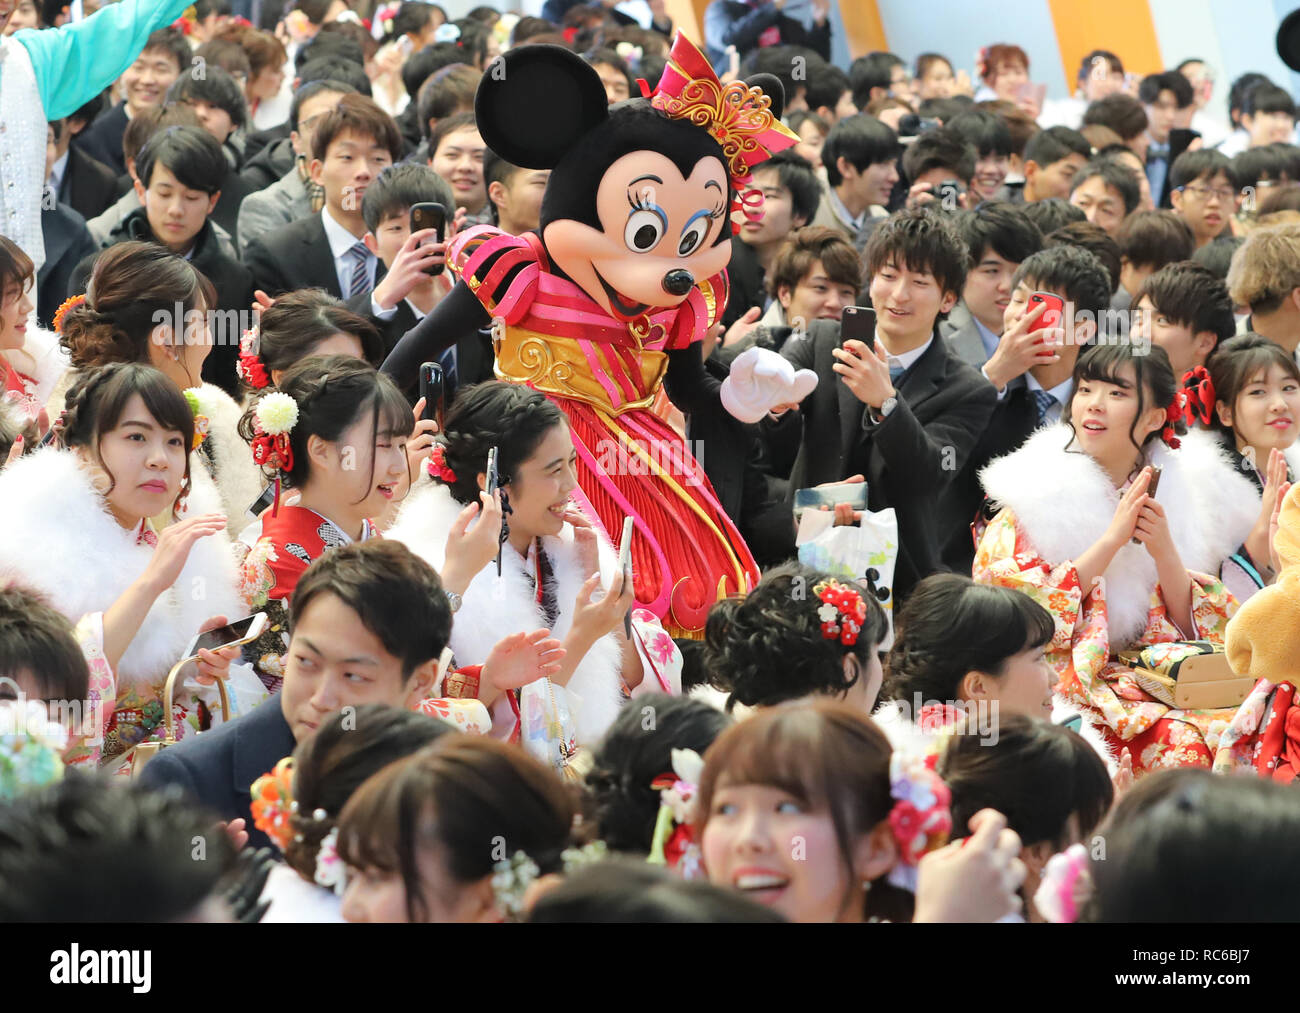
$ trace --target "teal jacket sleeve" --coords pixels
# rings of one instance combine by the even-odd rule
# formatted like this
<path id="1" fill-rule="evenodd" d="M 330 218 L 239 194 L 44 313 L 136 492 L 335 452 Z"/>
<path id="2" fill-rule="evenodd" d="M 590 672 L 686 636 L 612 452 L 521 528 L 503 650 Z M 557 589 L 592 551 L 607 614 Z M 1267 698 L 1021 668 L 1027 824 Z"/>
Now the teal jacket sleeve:
<path id="1" fill-rule="evenodd" d="M 175 22 L 193 0 L 120 0 L 101 9 L 85 20 L 53 29 L 17 31 L 12 38 L 25 47 L 30 56 L 46 118 L 52 120 L 68 116 L 117 79 L 138 56 L 151 32 Z"/>

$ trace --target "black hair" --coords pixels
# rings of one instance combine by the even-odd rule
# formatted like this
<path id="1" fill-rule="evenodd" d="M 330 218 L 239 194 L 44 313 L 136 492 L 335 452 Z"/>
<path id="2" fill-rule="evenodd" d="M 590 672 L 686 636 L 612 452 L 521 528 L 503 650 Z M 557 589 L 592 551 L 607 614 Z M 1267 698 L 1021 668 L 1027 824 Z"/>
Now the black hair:
<path id="1" fill-rule="evenodd" d="M 1136 210 L 1141 198 L 1140 186 L 1132 170 L 1111 158 L 1095 157 L 1078 170 L 1071 182 L 1070 187 L 1071 194 L 1087 181 L 1095 177 L 1101 178 L 1104 184 L 1118 192 L 1124 204 L 1126 216 Z"/>
<path id="2" fill-rule="evenodd" d="M 1155 310 L 1178 325 L 1188 327 L 1193 334 L 1209 331 L 1214 333 L 1220 343 L 1236 334 L 1236 324 L 1232 301 L 1225 283 L 1208 268 L 1189 258 L 1167 265 L 1149 275 L 1133 300 L 1134 307 L 1145 297 L 1149 298 Z"/>
<path id="3" fill-rule="evenodd" d="M 38 699 L 49 701 L 85 701 L 88 697 L 89 669 L 70 622 L 64 615 L 52 607 L 36 592 L 15 584 L 8 587 L 0 587 L 0 677 L 14 678 L 21 672 L 27 672 L 35 685 Z M 13 688 L 0 680 L 0 702 L 8 698 Z"/>
<path id="4" fill-rule="evenodd" d="M 1266 75 L 1256 72 L 1247 72 L 1234 80 L 1230 85 L 1227 100 L 1230 123 L 1235 127 L 1239 125 L 1239 116 L 1244 108 L 1248 94 L 1257 86 L 1264 83 L 1272 84 L 1271 80 Z"/>
<path id="5" fill-rule="evenodd" d="M 1222 280 L 1226 279 L 1235 252 L 1245 241 L 1245 236 L 1234 236 L 1217 238 L 1196 250 L 1191 259 L 1205 267 L 1216 277 Z"/>
<path id="6" fill-rule="evenodd" d="M 1091 305 L 1087 307 L 1097 315 L 1104 311 L 1119 286 L 1122 269 L 1122 259 L 1117 242 L 1101 227 L 1086 221 L 1071 223 L 1048 235 L 1044 240 L 1044 252 L 1063 247 L 1069 247 L 1091 255 L 1102 268 L 1107 287 L 1105 306 Z M 1088 299 L 1096 299 L 1095 283 L 1097 279 L 1089 264 L 1086 268 L 1079 262 L 1075 267 L 1067 268 L 1062 264 L 1062 270 L 1072 277 L 1074 284 L 1083 286 L 1088 292 Z"/>
<path id="7" fill-rule="evenodd" d="M 400 542 L 394 540 L 370 539 L 335 547 L 312 563 L 299 579 L 291 597 L 288 621 L 290 633 L 316 595 L 332 594 L 357 614 L 364 627 L 381 642 L 385 650 L 400 661 L 404 681 L 422 665 L 438 659 L 450 640 L 452 620 L 451 608 L 439 577 L 432 567 Z"/>
<path id="8" fill-rule="evenodd" d="M 469 129 L 478 130 L 474 112 L 462 112 L 440 119 L 429 135 L 427 149 L 429 158 L 433 159 L 443 139 L 453 133 Z"/>
<path id="9" fill-rule="evenodd" d="M 420 87 L 414 103 L 420 134 L 427 138 L 433 133 L 432 122 L 436 121 L 440 124 L 446 118 L 465 113 L 468 109 L 472 109 L 477 87 L 482 77 L 481 72 L 467 64 L 459 63 L 442 67 L 430 74 Z"/>
<path id="10" fill-rule="evenodd" d="M 1145 344 L 1113 342 L 1093 345 L 1080 353 L 1075 365 L 1070 403 L 1065 406 L 1062 417 L 1070 427 L 1072 444 L 1075 436 L 1071 414 L 1073 401 L 1083 382 L 1100 382 L 1135 391 L 1137 399 L 1137 407 L 1129 433 L 1130 443 L 1142 453 L 1154 440 L 1160 440 L 1163 427 L 1153 430 L 1140 445 L 1136 438 L 1137 426 L 1143 414 L 1153 407 L 1160 407 L 1163 412 L 1172 402 L 1177 389 L 1177 382 L 1168 355 L 1162 346 L 1152 342 L 1148 350 Z M 1186 424 L 1181 419 L 1169 424 L 1176 437 L 1186 433 Z M 1120 374 L 1124 366 L 1132 366 L 1135 381 L 1130 382 Z"/>
<path id="11" fill-rule="evenodd" d="M 637 697 L 635 703 L 622 709 L 594 751 L 592 768 L 585 777 L 595 834 L 613 850 L 643 854 L 649 853 L 660 804 L 660 792 L 650 784 L 659 776 L 673 772 L 672 751 L 680 749 L 691 750 L 702 756 L 718 735 L 732 722 L 730 718 L 709 704 L 686 697 L 652 694 Z"/>
<path id="12" fill-rule="evenodd" d="M 136 162 L 137 177 L 146 189 L 151 185 L 154 166 L 161 163 L 189 190 L 200 191 L 212 196 L 220 191 L 229 167 L 219 142 L 202 127 L 172 126 L 155 133 L 140 152 Z"/>
<path id="13" fill-rule="evenodd" d="M 854 59 L 850 65 L 849 75 L 854 104 L 863 109 L 869 104 L 871 97 L 870 93 L 873 88 L 883 88 L 887 90 L 891 87 L 893 67 L 898 66 L 905 66 L 905 62 L 894 53 L 883 51 L 876 51 Z"/>
<path id="14" fill-rule="evenodd" d="M 290 827 L 294 832 L 285 850 L 286 862 L 308 881 L 314 881 L 318 852 L 323 838 L 334 828 L 346 802 L 369 777 L 387 765 L 411 755 L 443 735 L 456 733 L 451 725 L 422 712 L 381 704 L 366 704 L 327 715 L 314 735 L 298 745 L 293 754 L 293 796 L 297 807 L 290 816 Z"/>
<path id="15" fill-rule="evenodd" d="M 925 173 L 937 168 L 949 171 L 961 182 L 968 187 L 974 175 L 977 158 L 975 149 L 962 134 L 949 127 L 940 127 L 918 136 L 903 154 L 902 164 L 905 176 L 912 182 Z"/>
<path id="16" fill-rule="evenodd" d="M 1190 259 L 1196 247 L 1195 236 L 1184 218 L 1170 210 L 1149 210 L 1137 212 L 1127 218 L 1119 229 L 1116 240 L 1121 254 L 1133 266 L 1158 270 L 1169 264 Z"/>
<path id="17" fill-rule="evenodd" d="M 611 67 L 622 74 L 627 84 L 629 97 L 638 93 L 636 89 L 635 81 L 626 61 L 614 50 L 610 48 L 601 47 L 593 49 L 582 54 L 582 58 L 590 65 L 594 67 L 599 64 Z"/>
<path id="18" fill-rule="evenodd" d="M 961 113 L 975 107 L 972 98 L 963 94 L 946 98 L 934 98 L 923 100 L 917 107 L 917 116 L 925 118 L 935 118 L 946 123 Z"/>
<path id="19" fill-rule="evenodd" d="M 1085 137 L 1077 131 L 1064 126 L 1054 126 L 1038 132 L 1027 143 L 1023 156 L 1026 161 L 1032 160 L 1041 168 L 1063 160 L 1073 154 L 1081 155 L 1086 159 L 1091 157 L 1091 146 Z"/>
<path id="20" fill-rule="evenodd" d="M 260 315 L 256 354 L 268 375 L 275 370 L 286 371 L 312 354 L 321 343 L 340 333 L 355 335 L 361 346 L 364 360 L 377 368 L 386 352 L 382 337 L 370 320 L 352 312 L 343 301 L 322 289 L 298 289 L 282 295 Z"/>
<path id="21" fill-rule="evenodd" d="M 1294 120 L 1296 116 L 1296 106 L 1289 92 L 1269 82 L 1262 82 L 1246 94 L 1242 109 L 1242 115 L 1252 115 L 1278 113 L 1284 113 Z"/>
<path id="22" fill-rule="evenodd" d="M 1291 145 L 1269 144 L 1245 149 L 1233 159 L 1234 174 L 1241 187 L 1256 186 L 1261 180 L 1267 180 L 1277 183 L 1285 178 L 1290 179 L 1293 162 L 1292 158 L 1286 150 Z"/>
<path id="23" fill-rule="evenodd" d="M 413 0 L 404 0 L 398 8 L 390 24 L 390 31 L 393 38 L 398 38 L 407 34 L 417 34 L 423 32 L 433 17 L 433 10 L 431 6 L 422 2 L 413 2 Z"/>
<path id="24" fill-rule="evenodd" d="M 1019 653 L 1047 645 L 1056 631 L 1051 614 L 1027 595 L 1004 587 L 978 583 L 960 574 L 933 574 L 918 583 L 897 616 L 895 638 L 886 663 L 886 678 L 880 699 L 909 701 L 918 695 L 923 703 L 957 701 L 963 677 L 972 670 L 1000 678 L 1009 659 Z"/>
<path id="25" fill-rule="evenodd" d="M 1220 173 L 1224 174 L 1234 191 L 1238 189 L 1238 178 L 1233 160 L 1216 149 L 1207 148 L 1184 152 L 1176 159 L 1170 169 L 1169 176 L 1169 184 L 1172 190 L 1183 187 L 1201 178 L 1211 180 Z"/>
<path id="26" fill-rule="evenodd" d="M 414 204 L 426 202 L 440 203 L 452 213 L 454 198 L 448 185 L 427 165 L 416 162 L 407 162 L 386 167 L 366 189 L 362 203 L 362 215 L 368 230 L 375 234 L 381 223 L 395 215 L 405 215 Z"/>
<path id="27" fill-rule="evenodd" d="M 310 23 L 316 26 L 322 26 L 324 20 L 333 4 L 333 0 L 293 0 L 293 8 L 299 10 L 308 18 Z"/>
<path id="28" fill-rule="evenodd" d="M 712 685 L 728 694 L 728 712 L 738 703 L 750 706 L 767 706 L 816 694 L 840 697 L 865 677 L 870 663 L 887 631 L 883 610 L 872 594 L 852 583 L 842 583 L 865 602 L 866 616 L 854 645 L 823 636 L 819 609 L 823 606 L 815 589 L 831 575 L 797 563 L 787 563 L 768 571 L 747 597 L 723 599 L 710 610 L 705 629 L 705 663 Z M 857 672 L 847 680 L 843 663 L 847 656 L 857 660 Z"/>
<path id="29" fill-rule="evenodd" d="M 1206 364 L 1211 377 L 1216 401 L 1226 403 L 1232 412 L 1236 413 L 1238 399 L 1242 391 L 1252 383 L 1257 375 L 1273 366 L 1280 366 L 1292 380 L 1300 382 L 1300 368 L 1294 358 L 1273 341 L 1254 332 L 1223 337 L 1208 358 Z M 1233 433 L 1233 428 L 1225 423 L 1219 414 L 1217 404 L 1211 407 L 1211 427 L 1224 434 Z M 1190 373 L 1183 378 L 1187 386 L 1194 388 L 1196 384 Z"/>
<path id="30" fill-rule="evenodd" d="M 773 75 L 781 83 L 787 104 L 794 99 L 801 88 L 806 89 L 806 74 L 801 78 L 795 78 L 794 69 L 800 65 L 797 58 L 802 58 L 804 70 L 826 62 L 823 57 L 808 47 L 793 45 L 779 45 L 767 47 L 756 47 L 743 57 L 741 64 L 741 72 L 743 76 L 760 73 Z"/>
<path id="31" fill-rule="evenodd" d="M 779 185 L 790 192 L 792 213 L 803 217 L 806 224 L 811 222 L 816 214 L 821 195 L 820 186 L 811 163 L 790 148 L 777 153 L 756 167 L 755 172 L 777 170 Z"/>
<path id="32" fill-rule="evenodd" d="M 1106 126 L 1115 132 L 1122 141 L 1128 141 L 1140 135 L 1148 127 L 1148 118 L 1142 104 L 1132 96 L 1119 92 L 1088 104 L 1083 116 L 1082 126 L 1097 125 Z"/>
<path id="33" fill-rule="evenodd" d="M 805 98 L 810 109 L 814 110 L 824 107 L 834 110 L 845 92 L 851 91 L 850 79 L 843 70 L 829 63 L 820 63 L 807 68 L 807 78 Z"/>
<path id="34" fill-rule="evenodd" d="M 1098 922 L 1285 922 L 1298 918 L 1294 898 L 1300 894 L 1300 867 L 1293 861 L 1294 843 L 1300 833 L 1300 800 L 1292 786 L 1257 777 L 1226 778 L 1201 769 L 1182 768 L 1151 773 L 1121 797 L 1100 832 L 1106 843 L 1105 860 L 1091 863 L 1094 890 L 1083 920 Z M 1232 887 L 1208 906 L 1201 891 L 1189 889 L 1189 884 L 1209 882 L 1231 868 Z"/>
<path id="35" fill-rule="evenodd" d="M 550 399 L 528 387 L 499 381 L 486 381 L 460 390 L 446 416 L 442 439 L 446 464 L 458 478 L 448 486 L 453 499 L 464 504 L 480 502 L 477 475 L 486 471 L 488 451 L 495 446 L 498 451 L 498 472 L 502 486 L 514 481 L 517 468 L 530 458 L 550 430 L 566 422 L 565 415 Z"/>
<path id="36" fill-rule="evenodd" d="M 1094 748 L 1076 732 L 1042 719 L 1023 715 L 1004 715 L 999 718 L 996 741 L 971 733 L 952 735 L 938 760 L 936 771 L 951 790 L 951 815 L 955 838 L 967 837 L 969 818 L 987 807 L 1005 815 L 1008 828 L 1016 832 L 1025 847 L 1046 843 L 1056 852 L 1072 843 L 1069 824 L 1072 816 L 1077 818 L 1076 839 L 1085 839 L 1093 833 L 1111 806 L 1115 793 L 1105 764 Z"/>
<path id="37" fill-rule="evenodd" d="M 68 449 L 83 447 L 90 451 L 103 468 L 99 447 L 104 435 L 117 426 L 131 398 L 137 394 L 141 397 L 146 409 L 162 429 L 179 433 L 183 438 L 185 469 L 177 503 L 184 500 L 190 489 L 190 450 L 194 433 L 194 416 L 189 404 L 175 383 L 154 367 L 136 362 L 115 362 L 79 372 L 67 393 L 64 411 L 55 424 L 59 445 Z M 103 495 L 108 496 L 115 487 L 115 477 L 105 468 L 111 483 Z"/>
<path id="38" fill-rule="evenodd" d="M 435 72 L 453 64 L 463 64 L 467 62 L 467 53 L 453 42 L 430 44 L 409 57 L 402 66 L 401 74 L 404 86 L 411 97 L 415 98 L 424 82 Z"/>
<path id="39" fill-rule="evenodd" d="M 952 63 L 947 57 L 938 53 L 928 52 L 917 55 L 914 66 L 914 79 L 922 79 L 934 63 L 943 63 L 952 71 Z"/>
<path id="40" fill-rule="evenodd" d="M 1014 150 L 1011 134 L 1006 122 L 1003 118 L 985 109 L 973 108 L 962 112 L 945 123 L 945 128 L 965 140 L 975 151 L 978 159 L 995 155 L 1010 156 Z"/>
<path id="41" fill-rule="evenodd" d="M 883 220 L 872 232 L 864 252 L 867 275 L 873 276 L 892 260 L 901 268 L 917 272 L 928 272 L 934 277 L 942 292 L 961 295 L 970 263 L 967 248 L 945 214 L 920 207 L 900 211 Z"/>
<path id="42" fill-rule="evenodd" d="M 365 57 L 361 45 L 356 39 L 337 32 L 320 32 L 299 49 L 294 58 L 295 68 L 299 72 L 311 63 L 326 60 L 342 69 L 343 64 L 350 64 L 364 70 Z"/>
<path id="43" fill-rule="evenodd" d="M 1063 198 L 1055 197 L 1025 204 L 1023 209 L 1026 216 L 1045 236 L 1072 222 L 1086 221 L 1086 215 L 1084 211 Z"/>
<path id="44" fill-rule="evenodd" d="M 821 154 L 829 185 L 838 187 L 843 178 L 838 168 L 838 159 L 842 157 L 859 172 L 872 165 L 896 161 L 903 149 L 894 130 L 874 117 L 859 114 L 841 119 L 832 125 L 824 140 Z"/>
<path id="45" fill-rule="evenodd" d="M 141 56 L 149 52 L 165 52 L 176 61 L 178 72 L 183 72 L 187 66 L 191 66 L 192 51 L 184 35 L 179 31 L 169 27 L 157 29 L 148 36 L 143 47 L 140 51 Z"/>
<path id="46" fill-rule="evenodd" d="M 1174 95 L 1179 110 L 1186 109 L 1194 100 L 1194 92 L 1191 84 L 1184 75 L 1174 70 L 1145 76 L 1139 84 L 1139 100 L 1148 106 L 1157 102 L 1162 91 L 1171 91 Z"/>
<path id="47" fill-rule="evenodd" d="M 1043 236 L 1025 213 L 1024 207 L 1003 201 L 982 202 L 976 209 L 958 213 L 952 219 L 954 227 L 967 246 L 970 256 L 972 270 L 990 249 L 1009 263 L 1018 264 L 1043 247 Z"/>
<path id="48" fill-rule="evenodd" d="M 536 924 L 681 924 L 778 923 L 786 920 L 771 908 L 754 902 L 733 889 L 720 887 L 703 880 L 685 881 L 668 871 L 646 863 L 623 860 L 608 860 L 583 868 L 543 895 L 531 910 L 527 921 Z"/>
<path id="49" fill-rule="evenodd" d="M 334 84 L 342 83 L 348 85 L 348 94 L 359 94 L 370 98 L 373 94 L 371 83 L 362 66 L 349 60 L 334 58 L 315 59 L 303 64 L 298 72 L 298 79 L 300 88 L 310 82 L 326 80 Z"/>
<path id="50" fill-rule="evenodd" d="M 218 893 L 235 867 L 236 854 L 223 828 L 214 825 L 216 817 L 195 806 L 176 789 L 148 790 L 137 784 L 112 784 L 116 779 L 73 771 L 57 783 L 8 802 L 0 826 L 0 921 L 6 922 L 155 923 L 183 920 L 194 915 L 204 902 Z M 94 875 L 80 875 L 75 870 L 96 870 Z"/>
<path id="51" fill-rule="evenodd" d="M 1174 69 L 1180 73 L 1184 73 L 1189 66 L 1196 63 L 1204 64 L 1207 61 L 1198 57 L 1189 57 L 1178 63 Z"/>
<path id="52" fill-rule="evenodd" d="M 1080 85 L 1089 77 L 1095 64 L 1100 61 L 1106 62 L 1109 72 L 1123 74 L 1124 70 L 1121 59 L 1111 51 L 1103 49 L 1094 49 L 1085 55 L 1081 60 L 1076 80 Z"/>
<path id="53" fill-rule="evenodd" d="M 248 109 L 243 90 L 229 72 L 219 66 L 207 65 L 201 74 L 198 69 L 180 75 L 167 92 L 166 102 L 183 102 L 202 101 L 221 109 L 229 115 L 235 130 L 244 127 L 248 121 Z"/>
<path id="54" fill-rule="evenodd" d="M 352 85 L 346 82 L 327 77 L 322 79 L 303 81 L 294 92 L 290 112 L 289 122 L 292 130 L 299 130 L 299 117 L 302 104 L 312 97 L 323 92 L 337 93 L 341 95 L 357 93 L 357 89 Z"/>
<path id="55" fill-rule="evenodd" d="M 370 484 L 374 476 L 374 443 L 382 437 L 408 437 L 414 425 L 409 404 L 390 378 L 365 361 L 348 355 L 309 356 L 290 368 L 281 376 L 278 391 L 292 398 L 298 405 L 298 418 L 289 435 L 293 461 L 291 469 L 282 473 L 292 487 L 302 488 L 310 478 L 311 467 L 307 446 L 311 435 L 333 443 L 366 414 L 371 418 L 372 436 L 369 442 Z M 239 423 L 239 433 L 250 445 L 257 434 L 256 413 L 261 400 L 274 392 L 269 389 L 245 413 Z M 264 469 L 271 478 L 278 473 L 273 469 Z"/>

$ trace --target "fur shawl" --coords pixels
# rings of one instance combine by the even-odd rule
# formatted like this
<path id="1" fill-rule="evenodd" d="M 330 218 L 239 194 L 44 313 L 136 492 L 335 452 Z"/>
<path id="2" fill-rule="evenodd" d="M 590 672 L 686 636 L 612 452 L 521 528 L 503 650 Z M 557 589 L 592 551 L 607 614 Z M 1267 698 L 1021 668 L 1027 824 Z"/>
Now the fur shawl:
<path id="1" fill-rule="evenodd" d="M 45 595 L 49 603 L 75 623 L 85 614 L 106 611 L 144 571 L 154 550 L 116 522 L 73 453 L 47 448 L 24 457 L 0 473 L 0 578 L 9 577 Z M 157 600 L 120 661 L 117 672 L 120 681 L 145 684 L 163 679 L 206 619 L 222 613 L 232 620 L 243 614 L 236 592 L 234 556 L 225 533 L 198 539 L 177 582 Z M 195 483 L 187 512 L 193 514 L 220 510 Z"/>
<path id="2" fill-rule="evenodd" d="M 35 399 L 45 406 L 69 369 L 68 353 L 60 346 L 58 335 L 51 331 L 36 327 L 29 327 L 22 350 L 34 361 L 35 371 L 31 378 L 36 383 Z M 58 411 L 48 409 L 51 423 L 57 418 Z"/>
<path id="3" fill-rule="evenodd" d="M 208 441 L 212 456 L 212 476 L 220 497 L 222 511 L 227 517 L 230 532 L 237 533 L 248 524 L 247 510 L 266 486 L 267 481 L 253 459 L 251 448 L 239 435 L 237 427 L 243 413 L 241 406 L 222 389 L 211 384 L 205 383 L 196 388 L 201 410 L 209 421 Z M 198 453 L 196 460 L 204 460 L 203 455 Z"/>
<path id="4" fill-rule="evenodd" d="M 543 621 L 521 556 L 506 546 L 501 577 L 492 563 L 475 577 L 464 594 L 462 606 L 453 617 L 451 646 L 459 665 L 482 664 L 503 635 L 542 628 Z M 578 665 L 566 689 L 581 743 L 591 746 L 599 741 L 621 708 L 621 651 L 616 638 L 608 635 L 591 648 Z M 437 570 L 443 567 L 447 534 L 464 506 L 454 501 L 446 487 L 425 477 L 418 482 L 407 497 L 393 526 L 385 534 L 386 538 L 400 540 Z M 572 626 L 575 600 L 588 574 L 583 574 L 574 550 L 573 528 L 567 524 L 559 536 L 542 538 L 542 546 L 552 564 L 559 615 L 552 634 L 562 640 Z M 607 584 L 617 567 L 616 553 L 603 537 L 599 539 L 600 569 Z"/>
<path id="5" fill-rule="evenodd" d="M 979 473 L 983 487 L 997 506 L 1012 509 L 1022 532 L 1040 557 L 1055 566 L 1078 558 L 1101 537 L 1112 520 L 1120 495 L 1100 466 L 1087 454 L 1074 448 L 1064 450 L 1072 435 L 1064 423 L 1039 430 L 1018 450 L 991 463 Z M 1150 453 L 1150 462 L 1163 468 L 1157 498 L 1166 511 L 1174 543 L 1187 570 L 1217 576 L 1225 560 L 1245 541 L 1260 512 L 1260 497 L 1249 480 L 1232 466 L 1213 435 L 1195 430 L 1183 437 L 1180 449 L 1174 451 L 1157 441 Z M 1111 644 L 1133 644 L 1148 625 L 1149 597 L 1158 584 L 1155 562 L 1143 546 L 1128 543 L 1118 552 L 1104 574 Z"/>

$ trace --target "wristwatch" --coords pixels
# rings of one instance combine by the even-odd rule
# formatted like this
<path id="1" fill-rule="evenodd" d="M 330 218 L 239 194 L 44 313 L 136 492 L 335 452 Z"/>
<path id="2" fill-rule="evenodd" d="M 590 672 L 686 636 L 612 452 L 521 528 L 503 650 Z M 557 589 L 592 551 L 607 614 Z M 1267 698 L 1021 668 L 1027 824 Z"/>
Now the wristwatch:
<path id="1" fill-rule="evenodd" d="M 462 607 L 462 596 L 455 592 L 443 589 L 446 595 L 450 605 L 451 612 L 455 613 Z"/>
<path id="2" fill-rule="evenodd" d="M 882 403 L 879 409 L 878 414 L 882 419 L 888 416 L 894 410 L 898 403 L 898 398 L 895 393 L 890 395 Z"/>

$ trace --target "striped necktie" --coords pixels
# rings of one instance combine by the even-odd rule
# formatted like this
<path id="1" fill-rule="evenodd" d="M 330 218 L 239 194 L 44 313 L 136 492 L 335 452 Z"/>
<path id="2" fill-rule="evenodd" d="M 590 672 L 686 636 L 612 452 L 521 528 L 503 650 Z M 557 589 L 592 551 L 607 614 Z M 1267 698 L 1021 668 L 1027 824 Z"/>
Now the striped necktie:
<path id="1" fill-rule="evenodd" d="M 364 243 L 358 240 L 348 252 L 355 262 L 347 294 L 349 300 L 367 291 L 370 287 L 368 267 L 369 253 Z"/>
<path id="2" fill-rule="evenodd" d="M 1041 389 L 1035 389 L 1030 392 L 1033 398 L 1037 412 L 1038 422 L 1040 426 L 1045 422 L 1048 411 L 1057 404 L 1057 400 L 1053 394 Z"/>

